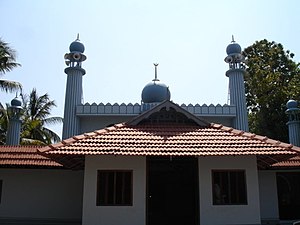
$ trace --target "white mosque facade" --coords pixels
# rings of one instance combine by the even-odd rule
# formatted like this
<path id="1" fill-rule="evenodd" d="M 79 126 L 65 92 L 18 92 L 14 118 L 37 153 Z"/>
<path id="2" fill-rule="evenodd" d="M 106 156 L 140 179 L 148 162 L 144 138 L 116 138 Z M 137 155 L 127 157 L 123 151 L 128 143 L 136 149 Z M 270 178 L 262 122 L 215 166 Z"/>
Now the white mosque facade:
<path id="1" fill-rule="evenodd" d="M 63 142 L 40 148 L 13 145 L 19 136 L 11 131 L 7 133 L 14 137 L 8 145 L 0 148 L 0 224 L 52 224 L 113 225 L 229 225 L 290 224 L 300 219 L 299 190 L 300 186 L 300 167 L 296 164 L 288 164 L 299 157 L 299 125 L 298 106 L 295 101 L 289 101 L 288 106 L 290 121 L 291 144 L 282 143 L 259 135 L 249 133 L 245 99 L 243 58 L 240 45 L 233 41 L 227 48 L 225 62 L 230 65 L 226 75 L 229 79 L 230 105 L 178 105 L 170 100 L 171 93 L 168 87 L 159 81 L 155 64 L 155 78 L 142 89 L 142 104 L 90 104 L 82 102 L 82 79 L 85 72 L 82 65 L 86 58 L 83 44 L 77 40 L 70 44 L 70 52 L 64 55 L 68 66 L 65 70 L 67 77 L 63 131 Z M 11 125 L 11 130 L 18 130 L 19 122 L 17 118 Z M 12 106 L 19 107 L 18 102 L 14 102 Z"/>

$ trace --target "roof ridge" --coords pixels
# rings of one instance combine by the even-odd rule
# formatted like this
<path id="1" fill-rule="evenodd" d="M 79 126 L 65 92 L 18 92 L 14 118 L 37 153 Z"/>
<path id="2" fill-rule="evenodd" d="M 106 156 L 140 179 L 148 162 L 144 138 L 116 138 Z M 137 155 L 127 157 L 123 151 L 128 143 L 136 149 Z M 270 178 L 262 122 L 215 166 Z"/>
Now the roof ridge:
<path id="1" fill-rule="evenodd" d="M 0 148 L 11 148 L 9 149 L 14 148 L 38 148 L 43 146 L 33 145 L 0 145 Z"/>
<path id="2" fill-rule="evenodd" d="M 127 126 L 126 125 L 125 123 L 117 123 L 119 124 L 115 124 L 112 126 L 103 128 L 99 130 L 96 130 L 93 132 L 97 134 L 95 135 L 100 134 L 107 133 Z"/>
<path id="3" fill-rule="evenodd" d="M 263 136 L 259 135 L 249 132 L 240 130 L 225 126 L 221 124 L 211 123 L 211 127 L 214 128 L 219 129 L 224 131 L 229 132 L 235 135 L 240 136 L 241 136 L 255 140 L 256 140 L 269 144 L 287 149 L 292 150 L 299 154 L 300 154 L 300 147 L 294 145 L 269 138 L 267 136 Z"/>

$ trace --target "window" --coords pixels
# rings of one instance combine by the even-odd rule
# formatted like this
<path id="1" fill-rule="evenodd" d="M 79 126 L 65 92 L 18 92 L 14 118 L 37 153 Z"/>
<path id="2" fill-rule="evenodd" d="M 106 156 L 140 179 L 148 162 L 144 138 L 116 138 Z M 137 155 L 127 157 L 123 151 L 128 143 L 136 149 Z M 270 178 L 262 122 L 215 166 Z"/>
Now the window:
<path id="1" fill-rule="evenodd" d="M 246 180 L 245 175 L 245 171 L 243 170 L 231 170 L 227 171 L 212 171 L 213 203 L 215 205 L 246 205 L 247 203 Z"/>
<path id="2" fill-rule="evenodd" d="M 108 206 L 112 205 L 121 206 L 132 205 L 132 171 L 124 171 L 104 170 L 98 171 L 97 189 L 96 206 Z"/>

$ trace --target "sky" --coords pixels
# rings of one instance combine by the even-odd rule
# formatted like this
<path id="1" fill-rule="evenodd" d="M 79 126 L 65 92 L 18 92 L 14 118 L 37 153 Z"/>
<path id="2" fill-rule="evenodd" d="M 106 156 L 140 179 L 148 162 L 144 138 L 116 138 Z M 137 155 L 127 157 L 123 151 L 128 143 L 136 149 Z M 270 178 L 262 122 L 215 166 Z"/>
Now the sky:
<path id="1" fill-rule="evenodd" d="M 140 103 L 142 88 L 154 78 L 154 63 L 158 63 L 158 78 L 170 88 L 172 101 L 179 104 L 226 104 L 228 97 L 228 78 L 224 75 L 229 66 L 224 62 L 227 46 L 231 41 L 232 36 L 244 48 L 260 40 L 265 39 L 283 44 L 285 49 L 295 53 L 295 61 L 300 62 L 300 0 L 239 0 L 212 0 L 208 1 L 194 0 L 88 0 L 0 0 L 0 37 L 17 51 L 17 61 L 23 65 L 4 75 L 1 79 L 13 80 L 22 83 L 24 92 L 28 94 L 35 87 L 39 95 L 48 93 L 58 106 L 52 110 L 52 116 L 63 116 L 66 80 L 64 54 L 69 52 L 69 45 L 80 33 L 80 40 L 85 46 L 85 54 L 87 59 L 82 66 L 86 71 L 83 81 L 83 93 L 84 103 Z M 6 103 L 11 101 L 16 95 L 0 92 L 0 103 Z M 62 125 L 49 127 L 61 135 Z"/>

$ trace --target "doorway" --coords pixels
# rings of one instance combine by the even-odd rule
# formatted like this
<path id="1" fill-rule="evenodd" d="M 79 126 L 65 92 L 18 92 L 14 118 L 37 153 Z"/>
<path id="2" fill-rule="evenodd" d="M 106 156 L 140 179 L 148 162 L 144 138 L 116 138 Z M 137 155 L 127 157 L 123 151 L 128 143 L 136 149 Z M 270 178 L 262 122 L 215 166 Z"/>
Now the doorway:
<path id="1" fill-rule="evenodd" d="M 148 157 L 147 162 L 147 225 L 199 225 L 199 196 L 198 173 L 198 162 L 197 158 L 191 157 Z"/>
<path id="2" fill-rule="evenodd" d="M 277 190 L 278 194 L 279 214 L 279 218 L 282 220 L 291 220 L 300 219 L 300 191 L 299 193 L 300 187 L 300 172 L 278 172 L 277 175 Z"/>

